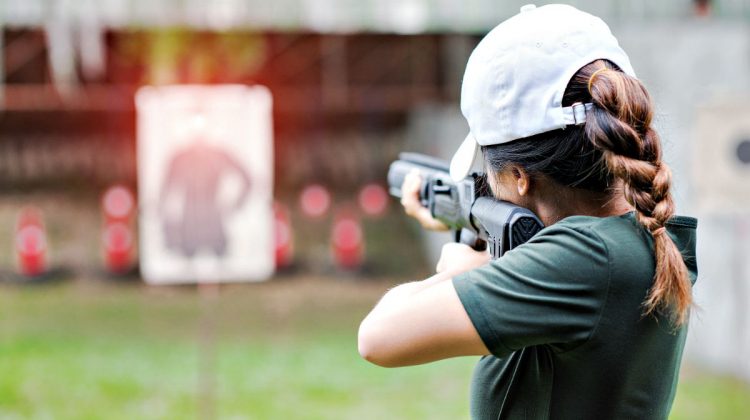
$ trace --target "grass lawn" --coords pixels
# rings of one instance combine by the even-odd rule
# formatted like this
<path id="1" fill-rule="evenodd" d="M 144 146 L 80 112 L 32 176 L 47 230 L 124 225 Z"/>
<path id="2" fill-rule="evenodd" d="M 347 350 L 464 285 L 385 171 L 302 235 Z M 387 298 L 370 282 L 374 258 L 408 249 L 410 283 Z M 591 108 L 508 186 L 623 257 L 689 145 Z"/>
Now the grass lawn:
<path id="1" fill-rule="evenodd" d="M 330 280 L 295 278 L 264 284 L 222 287 L 216 296 L 202 300 L 194 287 L 162 288 L 88 280 L 69 281 L 51 285 L 24 287 L 0 286 L 0 418 L 109 419 L 215 418 L 234 419 L 468 419 L 468 384 L 475 358 L 456 359 L 414 368 L 386 369 L 371 366 L 360 359 L 356 350 L 356 326 L 388 284 L 344 278 Z M 685 368 L 673 414 L 673 419 L 750 419 L 750 387 L 740 382 Z"/>

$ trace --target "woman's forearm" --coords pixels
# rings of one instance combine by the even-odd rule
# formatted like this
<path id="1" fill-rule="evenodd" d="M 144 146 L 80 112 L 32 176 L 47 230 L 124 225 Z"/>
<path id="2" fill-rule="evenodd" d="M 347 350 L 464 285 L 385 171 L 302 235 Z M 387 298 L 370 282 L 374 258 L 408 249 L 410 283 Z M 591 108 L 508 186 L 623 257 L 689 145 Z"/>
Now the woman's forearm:
<path id="1" fill-rule="evenodd" d="M 387 292 L 360 325 L 358 337 L 358 349 L 361 356 L 372 363 L 386 367 L 395 367 L 413 365 L 463 355 L 481 355 L 488 354 L 486 347 L 479 337 L 454 288 L 450 281 L 456 273 L 444 272 L 425 280 L 403 284 Z"/>
<path id="2" fill-rule="evenodd" d="M 363 358 L 381 366 L 393 367 L 416 364 L 460 355 L 488 353 L 467 315 L 450 280 L 455 276 L 484 264 L 490 259 L 486 252 L 476 251 L 463 244 L 447 244 L 443 250 L 437 269 L 439 273 L 425 280 L 402 284 L 388 291 L 380 300 L 361 323 L 358 335 L 358 349 Z"/>
<path id="3" fill-rule="evenodd" d="M 416 281 L 402 284 L 388 291 L 373 309 L 368 316 L 387 310 L 408 300 L 408 299 L 421 291 L 450 279 L 459 274 L 481 266 L 489 261 L 489 254 L 485 251 L 476 251 L 463 244 L 451 243 L 444 246 L 442 254 L 437 266 L 438 273 L 430 278 L 420 281 Z"/>
<path id="4" fill-rule="evenodd" d="M 424 280 L 405 283 L 390 289 L 375 306 L 368 317 L 377 311 L 379 312 L 406 301 L 414 295 L 425 289 L 452 278 L 454 274 L 445 272 L 436 274 L 429 278 Z"/>

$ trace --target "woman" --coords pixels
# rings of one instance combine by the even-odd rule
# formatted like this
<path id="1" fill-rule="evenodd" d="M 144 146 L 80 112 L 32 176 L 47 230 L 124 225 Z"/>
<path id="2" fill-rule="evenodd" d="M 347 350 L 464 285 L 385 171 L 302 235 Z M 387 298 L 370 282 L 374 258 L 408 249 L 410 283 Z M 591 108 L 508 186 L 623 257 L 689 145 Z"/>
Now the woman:
<path id="1" fill-rule="evenodd" d="M 660 141 L 651 124 L 653 109 L 648 93 L 635 76 L 627 56 L 602 20 L 565 5 L 524 6 L 520 14 L 500 24 L 479 43 L 469 60 L 462 86 L 461 107 L 471 131 L 451 162 L 451 176 L 461 180 L 469 171 L 480 146 L 494 197 L 531 209 L 547 227 L 526 243 L 491 262 L 485 254 L 454 243 L 444 248 L 435 277 L 401 285 L 389 291 L 362 322 L 359 333 L 359 352 L 374 364 L 390 367 L 418 364 L 456 356 L 481 355 L 472 380 L 471 413 L 474 418 L 666 419 L 674 397 L 695 276 L 695 219 L 674 216 L 670 172 L 662 160 Z M 442 228 L 417 201 L 418 176 L 405 180 L 403 204 L 407 212 L 430 228 Z"/>

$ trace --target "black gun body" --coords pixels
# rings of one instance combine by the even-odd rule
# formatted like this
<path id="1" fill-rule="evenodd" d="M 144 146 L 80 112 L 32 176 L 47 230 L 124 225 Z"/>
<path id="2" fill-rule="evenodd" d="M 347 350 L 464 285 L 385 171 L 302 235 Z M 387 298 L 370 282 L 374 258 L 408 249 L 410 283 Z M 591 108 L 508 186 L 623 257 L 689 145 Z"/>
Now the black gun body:
<path id="1" fill-rule="evenodd" d="M 407 174 L 416 169 L 423 179 L 420 195 L 420 202 L 429 209 L 433 217 L 445 224 L 454 231 L 456 240 L 479 250 L 488 247 L 493 258 L 498 258 L 511 249 L 525 242 L 544 227 L 541 222 L 530 210 L 492 198 L 486 183 L 486 176 L 481 173 L 473 173 L 459 182 L 455 182 L 450 178 L 448 165 L 444 162 L 429 156 L 411 153 L 401 153 L 397 161 L 393 162 L 389 170 L 388 177 L 389 187 L 391 195 L 400 198 L 403 181 Z"/>

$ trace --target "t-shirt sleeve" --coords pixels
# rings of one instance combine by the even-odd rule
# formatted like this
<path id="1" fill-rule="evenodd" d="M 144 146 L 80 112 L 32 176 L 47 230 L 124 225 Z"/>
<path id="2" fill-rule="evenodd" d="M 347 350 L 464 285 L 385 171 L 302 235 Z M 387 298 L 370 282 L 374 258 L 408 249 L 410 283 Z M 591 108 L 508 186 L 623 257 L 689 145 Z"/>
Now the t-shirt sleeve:
<path id="1" fill-rule="evenodd" d="M 482 267 L 454 277 L 453 284 L 463 305 L 481 338 L 492 354 L 501 357 L 524 347 L 542 344 L 557 345 L 560 350 L 572 348 L 586 341 L 596 326 L 605 302 L 609 283 L 609 266 L 606 246 L 597 235 L 586 229 L 552 225 L 524 244 Z"/>

